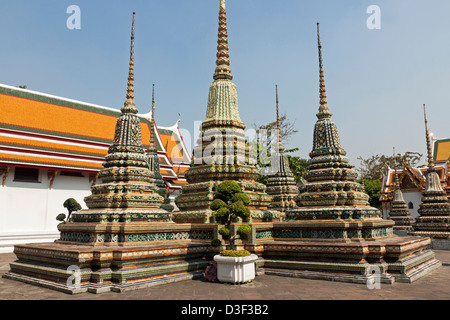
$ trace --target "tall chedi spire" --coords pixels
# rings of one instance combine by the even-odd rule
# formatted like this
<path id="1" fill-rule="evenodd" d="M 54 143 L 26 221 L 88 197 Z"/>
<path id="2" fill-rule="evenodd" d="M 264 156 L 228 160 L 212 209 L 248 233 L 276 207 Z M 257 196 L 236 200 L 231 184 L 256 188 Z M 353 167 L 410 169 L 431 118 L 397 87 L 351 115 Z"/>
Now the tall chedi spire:
<path id="1" fill-rule="evenodd" d="M 389 213 L 389 218 L 393 220 L 395 224 L 393 228 L 396 231 L 408 231 L 412 230 L 412 223 L 414 222 L 408 209 L 405 201 L 403 197 L 403 194 L 400 188 L 400 184 L 398 180 L 396 155 L 395 152 L 395 148 L 393 149 L 394 163 L 394 179 L 393 183 L 394 187 L 394 196 L 391 205 L 391 209 Z"/>
<path id="2" fill-rule="evenodd" d="M 233 78 L 230 67 L 230 58 L 228 42 L 228 37 L 227 18 L 225 4 L 225 0 L 220 1 L 219 22 L 216 61 L 216 68 L 213 77 L 215 81 L 211 84 L 209 92 L 206 120 L 202 124 L 203 128 L 220 125 L 232 125 L 238 128 L 245 128 L 244 122 L 242 123 L 239 115 L 237 95 L 237 90 L 235 84 L 231 81 Z"/>
<path id="3" fill-rule="evenodd" d="M 320 119 L 331 118 L 332 114 L 329 111 L 326 92 L 324 72 L 323 66 L 322 47 L 321 41 L 320 38 L 320 34 L 319 23 L 317 23 L 317 39 L 318 43 L 319 65 L 319 83 L 320 103 L 319 112 L 316 116 Z"/>
<path id="4" fill-rule="evenodd" d="M 426 106 L 424 103 L 423 107 L 424 111 L 425 135 L 426 137 L 427 157 L 428 167 L 428 172 L 432 172 L 435 171 L 435 166 L 434 161 L 432 155 L 432 150 L 431 146 L 432 142 L 431 139 L 431 135 L 428 127 L 428 123 L 426 111 Z"/>
<path id="5" fill-rule="evenodd" d="M 154 182 L 155 174 L 150 168 L 145 148 L 142 143 L 141 126 L 134 100 L 134 36 L 135 14 L 133 13 L 129 70 L 127 87 L 126 100 L 116 124 L 114 140 L 108 151 L 103 164 L 104 169 L 100 170 L 98 177 L 103 182 L 92 187 L 90 196 L 85 197 L 85 203 L 89 209 L 79 211 L 73 215 L 73 223 L 61 227 L 61 241 L 78 241 L 71 229 L 79 223 L 104 223 L 109 222 L 118 223 L 165 222 L 170 221 L 170 213 L 160 208 L 164 198 L 157 193 L 158 189 Z M 113 235 L 98 228 L 88 227 L 85 231 L 81 225 L 76 230 L 76 235 L 93 243 L 100 242 L 128 242 L 126 234 L 117 233 Z M 126 233 L 124 225 L 121 230 Z M 86 235 L 82 236 L 84 230 Z"/>
<path id="6" fill-rule="evenodd" d="M 270 208 L 284 212 L 296 207 L 295 198 L 298 194 L 298 189 L 292 172 L 289 166 L 289 162 L 282 143 L 281 126 L 279 111 L 278 86 L 275 86 L 276 92 L 276 116 L 277 138 L 277 146 L 276 148 L 278 151 L 276 155 L 272 157 L 271 172 L 268 176 L 267 193 L 272 196 L 272 201 Z"/>
<path id="7" fill-rule="evenodd" d="M 128 113 L 137 114 L 138 111 L 135 105 L 134 98 L 134 46 L 135 24 L 135 13 L 133 13 L 131 36 L 130 55 L 129 70 L 127 88 L 126 100 L 122 109 L 121 108 L 122 113 Z"/>
<path id="8" fill-rule="evenodd" d="M 161 208 L 170 212 L 175 208 L 170 203 L 169 194 L 166 183 L 165 183 L 160 171 L 160 166 L 159 157 L 157 151 L 156 143 L 156 139 L 158 132 L 155 120 L 156 103 L 155 96 L 155 83 L 152 86 L 152 103 L 150 123 L 150 133 L 149 148 L 147 152 L 149 168 L 153 175 L 152 183 L 156 185 L 157 189 L 157 193 L 164 198 L 164 202 L 161 206 Z"/>
<path id="9" fill-rule="evenodd" d="M 297 204 L 300 208 L 287 212 L 288 219 L 306 219 L 310 218 L 331 219 L 351 219 L 378 218 L 382 215 L 377 209 L 370 206 L 368 201 L 369 197 L 365 192 L 361 184 L 356 182 L 357 174 L 350 163 L 345 151 L 341 146 L 336 125 L 331 119 L 332 115 L 329 110 L 326 93 L 321 40 L 319 25 L 317 22 L 317 35 L 319 59 L 319 85 L 320 103 L 317 115 L 318 120 L 315 125 L 313 139 L 313 148 L 311 152 L 307 170 L 304 177 L 307 182 L 304 186 L 300 188 L 300 193 L 297 198 Z"/>
<path id="10" fill-rule="evenodd" d="M 150 133 L 149 148 L 147 153 L 148 159 L 149 167 L 154 176 L 153 181 L 159 189 L 158 193 L 162 196 L 166 196 L 166 185 L 164 181 L 160 172 L 160 167 L 156 144 L 156 139 L 157 129 L 155 121 L 155 111 L 156 107 L 155 96 L 155 86 L 153 83 L 152 90 L 152 106 L 150 124 Z"/>
<path id="11" fill-rule="evenodd" d="M 411 233 L 415 235 L 428 236 L 433 238 L 450 239 L 450 201 L 447 197 L 445 192 L 442 187 L 438 173 L 436 171 L 434 161 L 432 155 L 431 142 L 431 135 L 429 130 L 425 103 L 423 106 L 424 112 L 425 132 L 426 138 L 427 156 L 428 168 L 426 176 L 426 184 L 425 188 L 422 192 L 422 202 L 419 207 L 418 212 L 420 216 L 416 220 L 413 226 L 414 231 Z"/>
<path id="12" fill-rule="evenodd" d="M 250 207 L 252 214 L 252 219 L 260 217 L 280 217 L 282 213 L 267 209 L 271 201 L 271 197 L 265 193 L 266 186 L 255 181 L 260 175 L 260 170 L 254 165 L 249 162 L 249 148 L 245 136 L 245 124 L 240 120 L 236 85 L 232 82 L 233 77 L 231 73 L 229 54 L 227 19 L 225 0 L 220 1 L 216 67 L 213 76 L 213 81 L 209 89 L 206 117 L 201 126 L 201 133 L 193 152 L 193 157 L 190 169 L 185 174 L 189 185 L 183 187 L 181 193 L 176 199 L 176 204 L 180 210 L 179 214 L 174 214 L 174 218 L 178 221 L 191 221 L 200 219 L 205 222 L 213 221 L 212 212 L 209 207 L 215 192 L 216 186 L 226 180 L 233 180 L 240 184 L 241 188 L 251 199 Z"/>
<path id="13" fill-rule="evenodd" d="M 214 75 L 215 80 L 221 79 L 232 80 L 233 77 L 231 73 L 229 55 L 228 39 L 227 20 L 226 11 L 225 0 L 220 0 L 219 23 L 219 28 L 217 54 L 216 67 Z"/>
<path id="14" fill-rule="evenodd" d="M 276 92 L 276 116 L 277 136 L 277 144 L 278 150 L 281 154 L 282 153 L 284 152 L 284 148 L 282 144 L 281 124 L 279 112 L 279 102 L 278 89 L 278 85 L 275 86 Z"/>

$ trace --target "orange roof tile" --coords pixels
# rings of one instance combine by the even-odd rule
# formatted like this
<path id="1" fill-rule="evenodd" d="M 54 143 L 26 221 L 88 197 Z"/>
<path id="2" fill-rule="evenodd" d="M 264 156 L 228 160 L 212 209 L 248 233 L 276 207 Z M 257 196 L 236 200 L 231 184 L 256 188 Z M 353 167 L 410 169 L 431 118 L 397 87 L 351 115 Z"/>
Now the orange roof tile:
<path id="1" fill-rule="evenodd" d="M 434 149 L 434 160 L 437 161 L 448 161 L 450 158 L 450 139 L 445 139 L 447 140 L 439 140 L 435 142 Z"/>
<path id="2" fill-rule="evenodd" d="M 115 127 L 120 111 L 77 101 L 11 87 L 0 84 L 0 106 L 2 111 L 0 115 L 0 163 L 23 165 L 34 165 L 48 167 L 60 167 L 77 168 L 81 170 L 100 170 L 108 148 L 114 138 Z M 171 162 L 186 162 L 184 146 L 177 133 L 172 132 L 172 128 L 164 128 L 161 133 L 155 130 L 157 137 L 156 142 L 160 163 L 166 167 L 161 170 L 162 175 L 171 179 L 178 179 Z M 143 146 L 148 148 L 150 140 L 150 120 L 140 115 Z M 180 168 L 176 168 L 180 172 L 185 172 Z"/>

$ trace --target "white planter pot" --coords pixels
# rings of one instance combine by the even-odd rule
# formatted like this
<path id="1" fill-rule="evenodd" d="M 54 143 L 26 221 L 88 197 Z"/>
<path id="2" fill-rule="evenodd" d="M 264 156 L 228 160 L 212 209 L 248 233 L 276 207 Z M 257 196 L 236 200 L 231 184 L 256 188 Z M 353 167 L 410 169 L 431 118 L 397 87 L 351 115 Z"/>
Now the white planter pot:
<path id="1" fill-rule="evenodd" d="M 242 283 L 253 280 L 255 277 L 255 261 L 259 259 L 254 253 L 249 256 L 243 257 L 229 257 L 217 255 L 214 256 L 214 260 L 217 264 L 217 277 L 220 282 Z"/>

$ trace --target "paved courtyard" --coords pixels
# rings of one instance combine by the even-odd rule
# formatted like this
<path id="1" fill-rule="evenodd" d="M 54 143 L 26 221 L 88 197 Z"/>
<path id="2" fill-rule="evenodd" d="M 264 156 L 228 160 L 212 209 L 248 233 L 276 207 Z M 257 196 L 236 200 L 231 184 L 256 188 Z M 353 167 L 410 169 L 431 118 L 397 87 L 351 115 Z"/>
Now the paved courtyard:
<path id="1" fill-rule="evenodd" d="M 435 250 L 436 258 L 442 261 L 442 267 L 411 284 L 395 283 L 393 285 L 381 284 L 381 289 L 369 290 L 364 284 L 356 284 L 283 277 L 267 275 L 258 276 L 252 283 L 241 285 L 233 285 L 207 282 L 203 280 L 189 280 L 121 293 L 109 292 L 101 294 L 84 293 L 77 295 L 71 295 L 7 279 L 0 278 L 0 300 L 191 300 L 327 300 L 450 300 L 450 251 L 440 250 Z M 11 253 L 0 254 L 0 276 L 9 271 L 9 263 L 15 259 L 15 255 Z"/>

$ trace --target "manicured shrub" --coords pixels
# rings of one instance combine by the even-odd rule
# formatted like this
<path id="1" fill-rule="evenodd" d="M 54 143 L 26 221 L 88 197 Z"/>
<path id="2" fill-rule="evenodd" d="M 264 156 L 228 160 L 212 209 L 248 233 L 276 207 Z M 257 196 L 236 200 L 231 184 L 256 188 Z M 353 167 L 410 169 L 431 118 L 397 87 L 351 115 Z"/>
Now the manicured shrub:
<path id="1" fill-rule="evenodd" d="M 221 256 L 236 257 L 243 257 L 251 255 L 251 254 L 249 251 L 245 250 L 223 250 L 225 251 L 221 251 L 220 254 Z"/>
<path id="2" fill-rule="evenodd" d="M 56 216 L 56 220 L 59 221 L 64 222 L 66 217 L 67 216 L 63 213 L 61 213 Z"/>
<path id="3" fill-rule="evenodd" d="M 247 238 L 248 236 L 251 232 L 251 227 L 248 225 L 241 225 L 237 230 L 236 232 L 239 236 L 241 238 Z"/>
<path id="4" fill-rule="evenodd" d="M 241 226 L 238 230 L 240 229 L 237 234 L 230 234 L 230 227 L 233 220 L 240 218 L 245 219 L 250 217 L 251 212 L 246 206 L 250 204 L 250 198 L 246 194 L 242 192 L 240 185 L 234 181 L 224 181 L 217 186 L 217 192 L 214 196 L 214 199 L 210 205 L 211 210 L 215 211 L 215 218 L 216 222 L 225 225 L 225 226 L 218 231 L 224 238 L 228 238 L 231 250 L 235 250 L 235 239 L 238 237 L 245 237 L 249 234 L 251 230 L 249 226 Z"/>

